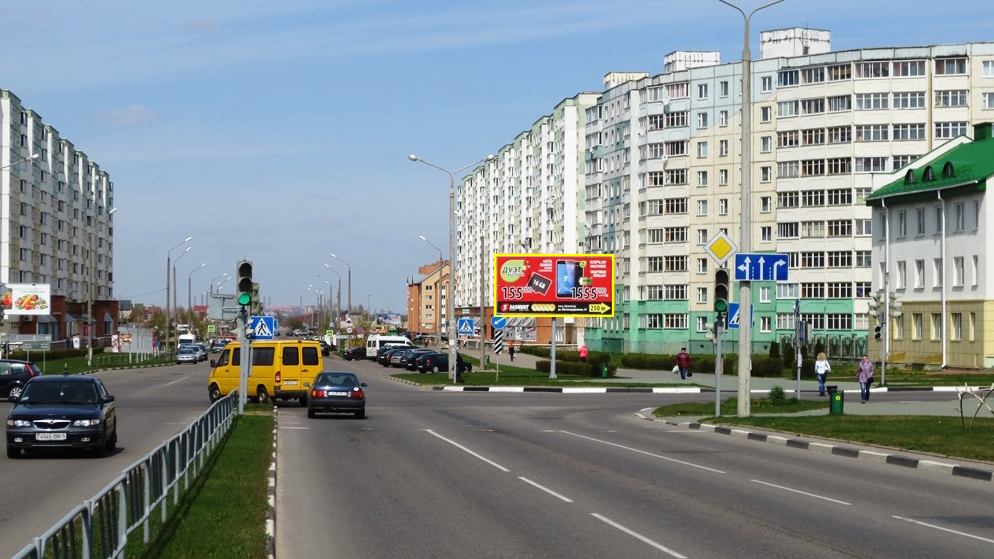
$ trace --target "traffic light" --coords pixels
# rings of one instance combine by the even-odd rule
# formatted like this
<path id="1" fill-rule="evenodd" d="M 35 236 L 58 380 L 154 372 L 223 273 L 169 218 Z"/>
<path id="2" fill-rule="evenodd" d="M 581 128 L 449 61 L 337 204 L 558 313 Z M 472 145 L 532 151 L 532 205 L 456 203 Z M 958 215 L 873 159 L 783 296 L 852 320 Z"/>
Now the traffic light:
<path id="1" fill-rule="evenodd" d="M 874 337 L 877 341 L 881 339 L 881 335 L 882 325 L 878 324 L 874 329 Z"/>
<path id="2" fill-rule="evenodd" d="M 237 301 L 240 305 L 249 305 L 253 300 L 252 261 L 239 261 L 237 265 L 237 288 L 238 292 Z"/>
<path id="3" fill-rule="evenodd" d="M 728 309 L 729 283 L 729 276 L 727 270 L 719 268 L 715 270 L 714 283 L 714 309 L 718 314 L 727 313 Z"/>

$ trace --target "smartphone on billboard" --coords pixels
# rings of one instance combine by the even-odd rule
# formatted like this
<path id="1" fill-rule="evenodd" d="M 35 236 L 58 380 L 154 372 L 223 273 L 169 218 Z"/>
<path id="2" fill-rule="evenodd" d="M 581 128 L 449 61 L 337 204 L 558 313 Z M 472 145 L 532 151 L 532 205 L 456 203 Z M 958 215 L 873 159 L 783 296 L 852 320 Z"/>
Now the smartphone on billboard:
<path id="1" fill-rule="evenodd" d="M 557 286 L 557 297 L 564 298 L 573 298 L 574 293 L 573 288 L 577 287 L 579 282 L 579 277 L 582 272 L 577 261 L 571 260 L 559 260 L 556 265 L 557 271 L 556 288 Z"/>

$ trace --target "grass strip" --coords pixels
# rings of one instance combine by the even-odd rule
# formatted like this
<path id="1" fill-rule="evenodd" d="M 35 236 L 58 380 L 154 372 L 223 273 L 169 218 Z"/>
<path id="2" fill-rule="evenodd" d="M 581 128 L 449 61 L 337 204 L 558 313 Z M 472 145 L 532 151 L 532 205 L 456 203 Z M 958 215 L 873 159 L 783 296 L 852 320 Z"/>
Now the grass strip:
<path id="1" fill-rule="evenodd" d="M 268 514 L 267 491 L 267 477 L 272 455 L 274 419 L 270 405 L 246 406 L 246 414 L 238 417 L 227 439 L 181 499 L 178 508 L 171 509 L 167 522 L 147 546 L 136 545 L 136 550 L 129 549 L 126 556 L 145 559 L 226 558 L 266 558 L 268 554 L 265 525 Z M 140 530 L 134 534 L 140 539 Z"/>
<path id="2" fill-rule="evenodd" d="M 782 414 L 829 408 L 826 400 L 801 400 L 783 397 L 785 398 L 760 398 L 751 400 L 750 409 L 752 413 L 761 414 Z M 705 403 L 687 402 L 663 406 L 654 410 L 654 415 L 658 417 L 682 417 L 686 416 L 701 417 L 708 417 L 714 415 L 715 406 L 713 402 Z M 737 398 L 733 397 L 721 400 L 720 407 L 722 415 L 735 416 L 737 412 Z"/>

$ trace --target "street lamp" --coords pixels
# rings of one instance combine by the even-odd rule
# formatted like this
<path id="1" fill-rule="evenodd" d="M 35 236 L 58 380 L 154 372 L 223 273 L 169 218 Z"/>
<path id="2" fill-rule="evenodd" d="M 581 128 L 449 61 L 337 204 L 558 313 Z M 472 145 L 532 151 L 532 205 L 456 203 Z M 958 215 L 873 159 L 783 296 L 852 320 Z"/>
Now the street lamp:
<path id="1" fill-rule="evenodd" d="M 317 275 L 318 278 L 326 282 L 328 290 L 328 301 L 329 323 L 334 320 L 333 295 L 332 285 L 331 281 L 326 279 L 318 273 Z M 340 276 L 339 278 L 339 305 L 340 303 Z M 325 328 L 330 328 L 326 326 Z"/>
<path id="2" fill-rule="evenodd" d="M 334 318 L 335 324 L 335 328 L 338 329 L 338 320 L 341 313 L 342 304 L 341 303 L 341 275 L 328 264 L 325 262 L 324 266 L 338 277 L 337 296 L 337 313 Z"/>
<path id="3" fill-rule="evenodd" d="M 171 334 L 171 323 L 170 300 L 170 281 L 171 259 L 171 252 L 193 239 L 191 235 L 181 242 L 167 251 L 167 260 L 166 277 L 167 281 L 166 292 L 166 321 L 165 344 L 167 354 L 169 350 L 169 341 Z M 187 250 L 193 247 L 188 247 Z"/>
<path id="4" fill-rule="evenodd" d="M 427 239 L 424 235 L 419 235 L 419 238 L 439 251 L 439 276 L 435 286 L 435 310 L 434 315 L 435 329 L 435 333 L 437 337 L 437 342 L 440 346 L 441 333 L 440 328 L 441 300 L 441 285 L 443 281 L 443 273 L 444 263 L 442 250 Z M 450 272 L 451 275 L 451 267 Z"/>
<path id="5" fill-rule="evenodd" d="M 316 311 L 318 319 L 320 319 L 320 310 L 322 306 L 322 299 L 323 291 L 315 289 L 312 284 L 308 286 L 309 290 L 313 292 L 317 295 L 317 311 Z M 316 321 L 315 318 L 315 313 L 312 313 L 312 315 L 310 327 L 314 327 Z"/>
<path id="6" fill-rule="evenodd" d="M 449 175 L 450 182 L 449 199 L 449 220 L 450 270 L 447 291 L 447 315 L 449 342 L 449 374 L 453 382 L 457 381 L 456 350 L 457 331 L 454 308 L 455 298 L 455 263 L 456 259 L 455 222 L 456 217 L 455 210 L 455 183 L 454 178 L 456 174 L 486 161 L 492 161 L 494 156 L 490 155 L 469 165 L 450 171 L 440 166 L 431 163 L 412 154 L 408 158 L 413 162 L 419 162 L 441 171 Z M 483 330 L 482 325 L 483 318 L 481 315 L 481 339 Z"/>
<path id="7" fill-rule="evenodd" d="M 0 170 L 4 170 L 15 166 L 25 162 L 39 159 L 41 154 L 39 153 L 34 153 L 28 157 L 17 160 L 9 164 L 2 166 L 0 166 Z"/>
<path id="8" fill-rule="evenodd" d="M 89 246 L 88 253 L 88 272 L 87 313 L 87 367 L 92 367 L 92 357 L 93 353 L 92 348 L 93 338 L 92 333 L 94 326 L 92 315 L 93 284 L 94 280 L 93 268 L 94 262 L 93 255 L 95 227 L 99 225 L 99 220 L 92 220 L 88 241 Z M 115 212 L 117 207 L 110 209 L 107 213 L 108 217 Z M 33 156 L 29 159 L 36 159 L 37 157 Z"/>
<path id="9" fill-rule="evenodd" d="M 188 274 L 188 309 L 192 316 L 192 275 L 207 265 L 206 261 L 193 270 Z"/>
<path id="10" fill-rule="evenodd" d="M 229 275 L 228 272 L 226 272 L 211 280 L 209 286 L 209 293 L 213 293 L 213 288 L 216 281 L 222 278 L 225 278 Z"/>
<path id="11" fill-rule="evenodd" d="M 751 234 L 752 221 L 751 206 L 751 170 L 752 166 L 751 149 L 751 115 L 752 111 L 751 80 L 750 20 L 756 12 L 784 1 L 776 0 L 756 8 L 747 14 L 739 7 L 725 0 L 718 1 L 737 10 L 744 17 L 744 40 L 742 54 L 741 147 L 741 205 L 740 234 L 741 250 L 748 254 L 752 251 Z M 751 336 L 751 320 L 740 320 L 738 346 L 738 415 L 742 417 L 750 416 Z M 749 317 L 751 313 L 751 281 L 739 281 L 739 305 L 741 316 Z"/>
<path id="12" fill-rule="evenodd" d="M 348 278 L 347 282 L 348 286 L 348 302 L 347 315 L 351 316 L 352 309 L 351 304 L 351 266 L 346 262 L 334 254 L 328 254 L 332 257 L 342 262 L 347 266 L 348 270 Z"/>

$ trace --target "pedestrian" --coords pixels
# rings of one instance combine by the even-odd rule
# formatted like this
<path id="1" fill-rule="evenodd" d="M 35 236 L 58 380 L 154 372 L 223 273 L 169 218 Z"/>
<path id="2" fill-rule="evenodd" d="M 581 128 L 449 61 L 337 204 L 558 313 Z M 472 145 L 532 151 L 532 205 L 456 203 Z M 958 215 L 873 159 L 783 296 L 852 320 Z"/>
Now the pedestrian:
<path id="1" fill-rule="evenodd" d="M 870 394 L 870 387 L 873 381 L 874 367 L 873 363 L 868 359 L 867 355 L 864 354 L 858 366 L 857 380 L 860 384 L 861 395 L 861 399 L 864 404 L 869 400 Z"/>
<path id="2" fill-rule="evenodd" d="M 508 347 L 508 352 L 510 359 L 511 362 L 515 361 L 514 360 L 515 351 L 514 347 L 513 342 L 509 342 Z"/>
<path id="3" fill-rule="evenodd" d="M 681 349 L 676 358 L 676 365 L 679 369 L 681 379 L 685 379 L 693 374 L 689 371 L 690 365 L 690 356 L 685 347 Z"/>
<path id="4" fill-rule="evenodd" d="M 581 362 L 586 362 L 588 355 L 588 350 L 586 345 L 585 344 L 580 346 L 578 353 L 579 353 L 579 358 Z"/>
<path id="5" fill-rule="evenodd" d="M 823 397 L 826 393 L 826 386 L 825 386 L 827 374 L 831 369 L 830 365 L 824 352 L 819 352 L 814 366 L 819 388 L 819 395 Z"/>

